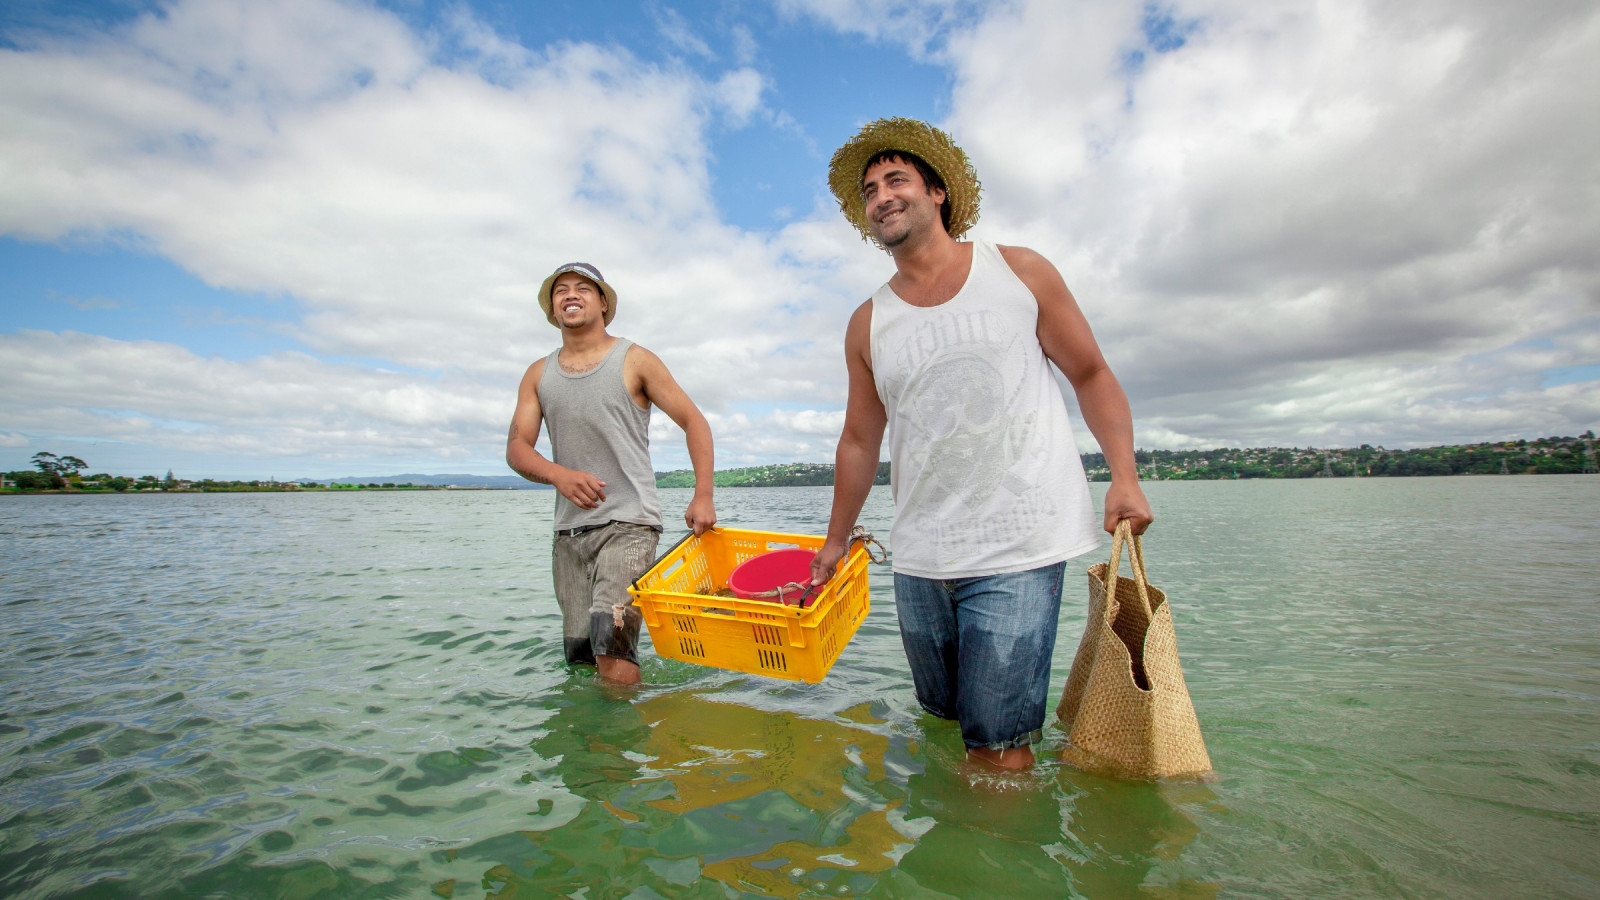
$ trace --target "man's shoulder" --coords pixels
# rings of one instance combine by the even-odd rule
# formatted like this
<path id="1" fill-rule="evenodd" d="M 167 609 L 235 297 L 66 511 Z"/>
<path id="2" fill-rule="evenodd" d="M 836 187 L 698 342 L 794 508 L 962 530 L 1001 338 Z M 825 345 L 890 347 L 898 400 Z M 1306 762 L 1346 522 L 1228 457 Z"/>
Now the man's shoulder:
<path id="1" fill-rule="evenodd" d="M 1061 274 L 1051 262 L 1041 254 L 1028 247 L 1000 245 L 996 244 L 997 248 L 1008 267 L 1025 285 L 1037 295 L 1042 290 L 1049 290 L 1063 281 Z"/>
<path id="2" fill-rule="evenodd" d="M 630 377 L 647 377 L 656 372 L 665 370 L 665 364 L 657 354 L 640 344 L 624 338 L 628 343 L 622 362 L 626 374 Z"/>
<path id="3" fill-rule="evenodd" d="M 626 337 L 618 337 L 619 343 L 625 344 L 624 357 L 625 362 L 632 364 L 642 360 L 659 358 L 653 352 L 643 345 Z"/>
<path id="4" fill-rule="evenodd" d="M 1031 248 L 1017 245 L 994 244 L 995 248 L 1006 261 L 1014 267 L 1020 264 L 1026 265 L 1041 262 L 1048 263 L 1047 259 L 1041 254 Z"/>
<path id="5" fill-rule="evenodd" d="M 870 325 L 874 307 L 874 298 L 869 297 L 852 312 L 847 324 L 847 334 L 854 331 L 867 329 Z"/>

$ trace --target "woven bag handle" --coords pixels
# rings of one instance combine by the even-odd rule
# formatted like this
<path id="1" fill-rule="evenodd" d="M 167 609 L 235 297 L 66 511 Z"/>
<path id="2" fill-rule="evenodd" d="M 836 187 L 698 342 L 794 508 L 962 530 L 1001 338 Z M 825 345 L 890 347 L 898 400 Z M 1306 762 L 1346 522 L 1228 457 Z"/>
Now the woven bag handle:
<path id="1" fill-rule="evenodd" d="M 1150 605 L 1148 595 L 1148 580 L 1142 548 L 1142 540 L 1140 534 L 1132 534 L 1131 551 L 1129 558 L 1138 580 L 1139 591 L 1145 599 L 1146 605 Z M 1131 525 L 1128 526 L 1131 533 Z"/>
<path id="2" fill-rule="evenodd" d="M 1119 577 L 1121 553 L 1124 544 L 1129 545 L 1129 562 L 1133 572 L 1137 593 L 1142 603 L 1147 618 L 1154 615 L 1148 592 L 1148 581 L 1144 565 L 1140 536 L 1132 533 L 1130 520 L 1120 519 L 1115 529 L 1106 585 L 1107 597 L 1116 598 L 1116 583 Z"/>

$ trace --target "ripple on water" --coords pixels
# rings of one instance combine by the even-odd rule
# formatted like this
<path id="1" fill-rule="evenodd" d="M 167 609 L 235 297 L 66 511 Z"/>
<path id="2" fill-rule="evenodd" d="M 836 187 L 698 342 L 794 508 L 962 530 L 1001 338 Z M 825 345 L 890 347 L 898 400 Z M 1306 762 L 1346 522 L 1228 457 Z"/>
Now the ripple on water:
<path id="1" fill-rule="evenodd" d="M 1207 785 L 1127 784 L 1090 777 L 1056 763 L 1064 736 L 1048 727 L 1035 771 L 1015 780 L 975 774 L 962 762 L 958 730 L 920 712 L 904 665 L 888 576 L 872 574 L 873 611 L 825 683 L 805 686 L 701 668 L 644 653 L 645 688 L 618 692 L 563 664 L 560 617 L 548 590 L 549 494 L 507 492 L 82 498 L 0 505 L 0 532 L 31 548 L 6 562 L 0 646 L 0 895 L 407 896 L 505 890 L 534 895 L 724 896 L 724 888 L 766 895 L 989 895 L 1000 885 L 1025 896 L 1595 895 L 1600 879 L 1592 850 L 1600 836 L 1600 609 L 1595 482 L 1560 478 L 1148 485 L 1161 518 L 1145 544 L 1154 581 L 1170 593 L 1186 672 L 1221 780 Z M 718 491 L 725 524 L 817 534 L 828 515 L 826 490 Z M 1083 624 L 1084 579 L 1070 581 L 1051 680 L 1059 691 Z M 891 508 L 877 490 L 862 520 L 886 538 Z M 680 510 L 687 494 L 667 492 L 663 506 Z"/>

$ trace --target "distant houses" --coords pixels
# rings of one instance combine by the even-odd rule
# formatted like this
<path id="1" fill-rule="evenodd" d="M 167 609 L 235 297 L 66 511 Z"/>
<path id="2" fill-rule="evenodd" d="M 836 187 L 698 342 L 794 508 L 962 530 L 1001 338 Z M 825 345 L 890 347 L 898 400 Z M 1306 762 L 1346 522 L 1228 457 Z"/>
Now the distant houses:
<path id="1" fill-rule="evenodd" d="M 1136 450 L 1135 457 L 1141 478 L 1152 480 L 1199 480 L 1397 477 L 1443 475 L 1600 474 L 1593 429 L 1581 435 L 1394 450 L 1364 444 L 1355 448 L 1223 448 L 1204 450 Z M 177 479 L 169 469 L 165 480 L 149 474 L 136 478 L 98 474 L 83 476 L 77 472 L 41 466 L 39 471 L 0 472 L 0 492 L 102 492 L 106 493 L 299 491 L 434 490 L 480 490 L 512 487 L 550 489 L 507 476 L 400 476 L 433 483 L 280 481 L 276 479 L 232 481 Z M 824 463 L 789 463 L 720 470 L 714 473 L 716 487 L 828 486 L 833 484 L 833 465 Z M 1110 481 L 1110 472 L 1101 453 L 1082 454 L 1083 468 L 1091 481 Z M 658 487 L 693 487 L 695 478 L 689 469 L 654 473 Z M 873 484 L 889 484 L 890 464 L 881 462 Z"/>
<path id="2" fill-rule="evenodd" d="M 1442 475 L 1579 474 L 1593 471 L 1593 431 L 1583 435 L 1394 450 L 1364 444 L 1356 448 L 1227 448 L 1194 451 L 1142 450 L 1135 452 L 1142 477 L 1158 480 L 1196 480 L 1282 478 L 1400 477 Z M 1084 454 L 1085 469 L 1092 481 L 1110 481 L 1110 473 L 1101 453 Z"/>
<path id="3" fill-rule="evenodd" d="M 1141 478 L 1151 480 L 1224 480 L 1247 479 L 1400 477 L 1439 475 L 1577 474 L 1596 472 L 1593 431 L 1574 437 L 1557 437 L 1395 450 L 1363 444 L 1355 448 L 1223 448 L 1207 450 L 1137 450 L 1135 455 Z M 793 463 L 722 470 L 715 473 L 716 487 L 746 487 L 832 485 L 834 468 L 829 464 Z M 1110 471 L 1101 453 L 1082 454 L 1085 471 L 1091 481 L 1110 481 Z M 694 479 L 690 469 L 655 473 L 659 487 L 693 487 Z M 889 463 L 881 463 L 875 484 L 888 484 Z"/>

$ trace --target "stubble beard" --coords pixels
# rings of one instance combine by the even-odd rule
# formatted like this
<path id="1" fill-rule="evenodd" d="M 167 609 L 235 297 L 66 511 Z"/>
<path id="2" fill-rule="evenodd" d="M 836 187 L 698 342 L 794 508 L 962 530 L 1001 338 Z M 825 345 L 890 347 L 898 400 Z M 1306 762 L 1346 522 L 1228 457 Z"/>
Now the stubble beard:
<path id="1" fill-rule="evenodd" d="M 585 309 L 583 314 L 574 319 L 569 319 L 564 316 L 558 316 L 558 322 L 561 327 L 566 330 L 579 330 L 589 325 L 592 320 Z M 602 307 L 598 312 L 595 317 L 604 322 L 605 309 Z"/>
<path id="2" fill-rule="evenodd" d="M 897 223 L 899 231 L 885 231 L 879 223 L 874 222 L 873 232 L 880 244 L 887 250 L 891 250 L 905 243 L 911 235 L 912 231 L 911 223 L 909 219 L 910 210 L 908 209 L 902 212 Z"/>

